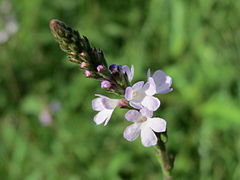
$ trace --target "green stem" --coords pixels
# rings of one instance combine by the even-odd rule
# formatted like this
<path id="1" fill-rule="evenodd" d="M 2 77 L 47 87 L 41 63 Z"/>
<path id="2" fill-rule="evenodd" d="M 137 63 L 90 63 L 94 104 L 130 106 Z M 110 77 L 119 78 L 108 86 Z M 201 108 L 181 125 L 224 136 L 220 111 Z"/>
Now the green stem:
<path id="1" fill-rule="evenodd" d="M 169 156 L 169 155 L 166 150 L 165 144 L 161 139 L 160 137 L 157 145 L 157 149 L 156 149 L 160 165 L 161 165 L 163 176 L 163 180 L 170 180 L 172 179 L 171 175 L 171 171 L 173 167 L 173 158 Z"/>

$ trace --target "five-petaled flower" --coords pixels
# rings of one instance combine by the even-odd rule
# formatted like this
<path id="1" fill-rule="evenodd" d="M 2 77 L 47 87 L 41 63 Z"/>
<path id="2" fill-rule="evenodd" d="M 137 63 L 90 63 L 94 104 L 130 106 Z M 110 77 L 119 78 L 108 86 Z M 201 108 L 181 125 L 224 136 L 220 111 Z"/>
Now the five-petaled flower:
<path id="1" fill-rule="evenodd" d="M 140 110 L 140 112 L 136 110 L 130 110 L 125 114 L 125 118 L 129 121 L 134 123 L 126 128 L 124 131 L 124 138 L 128 140 L 129 141 L 134 141 L 140 134 L 142 144 L 146 147 L 152 146 L 157 144 L 157 137 L 154 132 L 158 133 L 165 132 L 166 130 L 166 122 L 164 119 L 160 118 L 151 118 L 153 114 L 153 112 L 148 110 L 144 108 Z"/>
<path id="2" fill-rule="evenodd" d="M 144 81 L 140 81 L 136 83 L 131 87 L 127 87 L 125 91 L 125 97 L 129 102 L 129 104 L 133 107 L 137 109 L 141 109 L 141 108 L 145 107 L 151 111 L 155 111 L 159 108 L 160 104 L 160 101 L 155 97 L 152 96 L 156 93 L 155 88 L 155 83 L 149 82 L 148 82 L 144 84 Z"/>

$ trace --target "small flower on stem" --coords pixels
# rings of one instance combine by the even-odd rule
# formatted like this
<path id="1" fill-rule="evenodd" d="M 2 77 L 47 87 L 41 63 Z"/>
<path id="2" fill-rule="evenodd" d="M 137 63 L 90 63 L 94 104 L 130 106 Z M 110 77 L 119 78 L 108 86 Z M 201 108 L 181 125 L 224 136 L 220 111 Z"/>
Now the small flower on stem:
<path id="1" fill-rule="evenodd" d="M 151 118 L 153 114 L 153 112 L 148 110 L 144 108 L 140 110 L 140 112 L 136 110 L 130 110 L 125 114 L 125 118 L 129 121 L 134 123 L 126 128 L 124 131 L 124 138 L 128 140 L 129 141 L 134 141 L 140 134 L 143 146 L 147 147 L 151 146 L 156 145 L 158 140 L 157 137 L 154 132 L 160 133 L 166 131 L 166 122 L 164 119 L 160 118 Z"/>
<path id="2" fill-rule="evenodd" d="M 97 111 L 100 111 L 95 115 L 94 120 L 94 122 L 98 125 L 104 123 L 102 122 L 106 122 L 104 124 L 105 127 L 109 121 L 114 110 L 118 105 L 120 101 L 120 99 L 111 99 L 105 96 L 96 94 L 96 96 L 100 96 L 92 101 L 92 108 Z"/>
<path id="3" fill-rule="evenodd" d="M 131 106 L 138 109 L 145 107 L 151 111 L 155 111 L 159 108 L 160 104 L 160 102 L 157 98 L 153 97 L 153 96 L 155 92 L 155 84 L 152 84 L 148 82 L 144 84 L 144 82 L 142 81 L 140 81 L 136 83 L 131 87 L 127 87 L 125 91 L 125 98 L 129 101 Z"/>
<path id="4" fill-rule="evenodd" d="M 159 94 L 171 92 L 174 89 L 170 88 L 172 84 L 172 78 L 164 73 L 163 71 L 159 70 L 155 71 L 152 77 L 151 76 L 150 70 L 149 68 L 147 75 L 148 73 L 148 81 L 153 84 L 155 84 L 156 90 L 156 94 Z"/>

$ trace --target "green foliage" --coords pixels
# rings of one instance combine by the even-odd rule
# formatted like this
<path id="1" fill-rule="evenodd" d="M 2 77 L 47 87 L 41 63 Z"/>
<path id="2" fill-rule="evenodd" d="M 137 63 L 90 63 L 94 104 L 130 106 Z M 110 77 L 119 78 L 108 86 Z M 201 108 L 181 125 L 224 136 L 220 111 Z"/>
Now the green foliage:
<path id="1" fill-rule="evenodd" d="M 171 1 L 166 0 L 130 1 L 105 0 L 97 1 L 78 0 L 74 1 L 56 0 L 49 1 L 45 0 L 12 0 L 12 10 L 15 14 L 19 27 L 18 32 L 14 34 L 4 43 L 0 45 L 0 68 L 0 175 L 1 179 L 23 179 L 32 180 L 49 179 L 92 180 L 104 179 L 108 180 L 129 179 L 158 179 L 162 176 L 159 166 L 154 154 L 154 148 L 144 148 L 139 141 L 130 143 L 123 139 L 122 133 L 128 122 L 123 119 L 123 115 L 126 111 L 121 109 L 117 110 L 107 127 L 100 126 L 96 127 L 92 120 L 95 113 L 91 108 L 91 101 L 96 93 L 104 92 L 99 88 L 99 83 L 91 79 L 86 79 L 76 64 L 68 62 L 67 58 L 53 38 L 49 29 L 49 21 L 54 18 L 62 20 L 90 39 L 93 45 L 103 50 L 109 64 L 120 64 L 135 65 L 135 81 L 146 78 L 146 72 L 149 67 L 153 70 L 162 69 L 173 78 L 173 85 L 174 91 L 166 95 L 159 96 L 162 101 L 162 108 L 155 114 L 167 120 L 168 124 L 168 147 L 176 156 L 175 165 L 173 173 L 174 179 L 193 179 L 210 180 L 231 179 L 236 180 L 240 179 L 240 66 L 240 36 L 239 31 L 240 7 L 238 1 L 210 0 L 191 1 L 187 0 Z M 48 111 L 52 118 L 52 124 L 48 126 L 43 124 L 39 121 L 39 116 L 44 110 Z M 56 101 L 60 103 L 58 110 L 54 111 L 51 106 Z"/>

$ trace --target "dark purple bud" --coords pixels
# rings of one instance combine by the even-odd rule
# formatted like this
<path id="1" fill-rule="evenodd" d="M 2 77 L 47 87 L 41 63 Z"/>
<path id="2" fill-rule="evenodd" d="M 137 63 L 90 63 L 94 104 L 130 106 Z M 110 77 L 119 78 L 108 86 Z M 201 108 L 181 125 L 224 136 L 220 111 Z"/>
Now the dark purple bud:
<path id="1" fill-rule="evenodd" d="M 112 72 L 117 72 L 118 70 L 118 66 L 115 64 L 113 64 L 109 66 L 109 70 Z"/>

